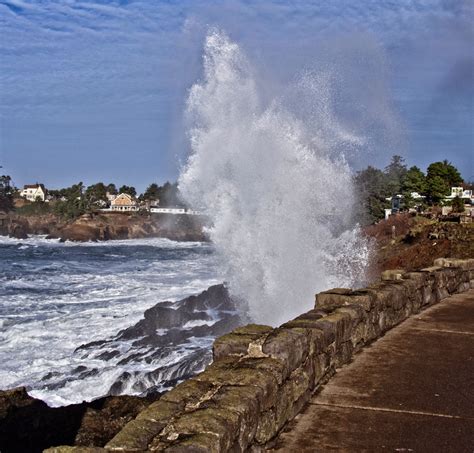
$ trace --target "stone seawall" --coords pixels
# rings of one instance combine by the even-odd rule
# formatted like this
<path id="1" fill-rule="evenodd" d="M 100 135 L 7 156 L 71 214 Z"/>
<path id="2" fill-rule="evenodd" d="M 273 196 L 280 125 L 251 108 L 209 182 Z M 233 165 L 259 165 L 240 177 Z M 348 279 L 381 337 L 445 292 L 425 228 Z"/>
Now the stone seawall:
<path id="1" fill-rule="evenodd" d="M 437 259 L 432 267 L 415 272 L 404 273 L 403 269 L 383 272 L 381 281 L 361 290 L 335 289 L 316 294 L 316 308 L 276 328 L 259 325 L 247 325 L 217 339 L 214 344 L 214 362 L 204 372 L 181 384 L 149 406 L 123 428 L 104 448 L 62 447 L 51 448 L 47 452 L 105 452 L 109 451 L 141 452 L 145 451 L 184 452 L 238 452 L 263 450 L 289 420 L 296 416 L 309 400 L 312 394 L 332 376 L 337 368 L 350 361 L 355 353 L 413 314 L 455 293 L 463 292 L 474 287 L 474 260 Z"/>

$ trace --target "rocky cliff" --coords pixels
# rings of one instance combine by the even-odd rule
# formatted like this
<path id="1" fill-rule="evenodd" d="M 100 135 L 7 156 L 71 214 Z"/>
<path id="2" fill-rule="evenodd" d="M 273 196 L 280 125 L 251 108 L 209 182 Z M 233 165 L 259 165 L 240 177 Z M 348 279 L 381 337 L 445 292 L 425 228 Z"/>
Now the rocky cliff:
<path id="1" fill-rule="evenodd" d="M 53 214 L 24 216 L 10 213 L 0 226 L 0 235 L 7 235 L 19 239 L 25 239 L 30 235 L 45 234 L 52 239 L 56 238 L 65 241 L 92 241 L 122 239 L 131 239 L 151 237 L 157 237 L 180 241 L 203 241 L 208 240 L 203 230 L 206 219 L 200 216 L 165 214 L 149 214 L 101 213 L 87 214 L 72 221 L 67 221 Z"/>

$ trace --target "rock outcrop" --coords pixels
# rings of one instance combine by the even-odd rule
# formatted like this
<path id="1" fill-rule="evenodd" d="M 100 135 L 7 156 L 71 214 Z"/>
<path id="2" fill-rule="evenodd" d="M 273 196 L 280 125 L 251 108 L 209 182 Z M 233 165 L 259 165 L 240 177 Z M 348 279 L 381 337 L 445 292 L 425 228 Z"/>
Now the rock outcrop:
<path id="1" fill-rule="evenodd" d="M 213 357 L 208 347 L 198 347 L 195 341 L 215 338 L 228 332 L 247 321 L 224 285 L 215 285 L 196 296 L 191 296 L 176 302 L 161 302 L 145 311 L 143 319 L 118 333 L 115 337 L 82 345 L 76 351 L 84 356 L 105 361 L 116 360 L 122 366 L 127 365 L 138 368 L 141 362 L 156 363 L 156 367 L 144 373 L 140 371 L 124 371 L 110 388 L 109 394 L 120 394 L 127 388 L 145 394 L 150 391 L 156 391 L 153 383 L 159 383 L 159 388 L 171 388 L 179 381 L 191 377 L 210 363 Z M 188 351 L 179 361 L 172 360 L 171 364 L 165 365 L 170 357 L 175 356 L 177 349 L 184 349 Z M 95 370 L 82 370 L 84 374 Z M 128 349 L 123 345 L 129 345 Z"/>

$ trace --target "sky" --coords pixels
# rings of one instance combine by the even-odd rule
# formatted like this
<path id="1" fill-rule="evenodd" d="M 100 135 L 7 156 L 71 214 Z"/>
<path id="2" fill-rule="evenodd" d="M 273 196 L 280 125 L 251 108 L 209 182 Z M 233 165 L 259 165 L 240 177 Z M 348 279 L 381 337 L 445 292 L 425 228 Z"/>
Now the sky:
<path id="1" fill-rule="evenodd" d="M 474 180 L 474 3 L 468 0 L 368 0 L 296 1 L 198 0 L 179 1 L 139 0 L 0 0 L 0 163 L 18 186 L 40 181 L 50 188 L 64 187 L 79 181 L 89 184 L 99 181 L 133 185 L 142 190 L 150 183 L 176 179 L 189 151 L 183 120 L 187 91 L 202 76 L 202 46 L 209 27 L 219 27 L 243 48 L 255 68 L 263 95 L 272 96 L 304 71 L 330 69 L 334 75 L 336 106 L 343 114 L 357 118 L 355 127 L 363 128 L 373 137 L 367 150 L 350 161 L 355 169 L 371 164 L 383 168 L 393 154 L 402 154 L 409 165 L 417 165 L 423 169 L 433 161 L 447 159 L 457 166 L 466 180 Z"/>

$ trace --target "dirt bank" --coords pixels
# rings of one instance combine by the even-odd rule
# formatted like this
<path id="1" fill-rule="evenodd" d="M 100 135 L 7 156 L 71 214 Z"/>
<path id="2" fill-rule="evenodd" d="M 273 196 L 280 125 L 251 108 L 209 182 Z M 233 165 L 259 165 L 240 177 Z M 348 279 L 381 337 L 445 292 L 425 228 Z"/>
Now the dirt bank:
<path id="1" fill-rule="evenodd" d="M 444 257 L 465 259 L 474 257 L 474 223 L 461 224 L 455 222 L 434 220 L 419 216 L 405 214 L 389 217 L 391 218 L 365 228 L 364 232 L 373 242 L 373 250 L 369 272 L 369 277 L 373 279 L 378 278 L 381 272 L 388 269 L 404 269 L 408 271 L 419 269 L 431 266 L 434 259 Z"/>

